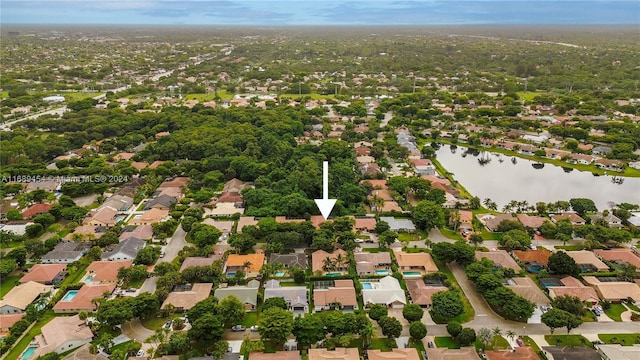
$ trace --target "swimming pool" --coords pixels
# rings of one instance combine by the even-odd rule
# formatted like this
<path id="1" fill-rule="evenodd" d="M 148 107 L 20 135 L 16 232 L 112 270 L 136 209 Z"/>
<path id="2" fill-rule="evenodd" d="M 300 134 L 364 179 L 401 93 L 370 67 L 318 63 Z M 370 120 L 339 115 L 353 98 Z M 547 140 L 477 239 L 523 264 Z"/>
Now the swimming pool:
<path id="1" fill-rule="evenodd" d="M 339 273 L 327 273 L 326 276 L 329 277 L 335 277 L 340 276 L 343 274 Z"/>
<path id="2" fill-rule="evenodd" d="M 421 276 L 421 273 L 416 271 L 404 271 L 402 272 L 404 276 L 413 277 L 417 276 Z"/>
<path id="3" fill-rule="evenodd" d="M 389 275 L 389 270 L 375 270 L 376 275 Z"/>
<path id="4" fill-rule="evenodd" d="M 367 282 L 362 282 L 361 284 L 363 289 L 372 289 L 373 287 L 371 283 Z"/>
<path id="5" fill-rule="evenodd" d="M 33 355 L 37 347 L 33 346 L 30 346 L 22 353 L 21 358 L 23 360 L 29 360 Z"/>
<path id="6" fill-rule="evenodd" d="M 286 275 L 286 272 L 284 271 L 277 271 L 275 274 L 276 277 L 282 277 Z"/>
<path id="7" fill-rule="evenodd" d="M 93 282 L 94 278 L 93 276 L 89 276 L 85 277 L 84 281 L 85 283 L 89 283 Z"/>
<path id="8" fill-rule="evenodd" d="M 233 278 L 235 276 L 235 272 L 230 272 L 225 275 L 229 278 Z"/>
<path id="9" fill-rule="evenodd" d="M 545 268 L 545 266 L 544 265 L 534 264 L 529 264 L 531 265 L 526 265 L 527 272 L 528 271 L 532 273 L 541 273 L 539 272 Z"/>
<path id="10" fill-rule="evenodd" d="M 74 299 L 78 292 L 77 290 L 71 290 L 67 292 L 62 299 L 62 301 L 70 301 Z"/>

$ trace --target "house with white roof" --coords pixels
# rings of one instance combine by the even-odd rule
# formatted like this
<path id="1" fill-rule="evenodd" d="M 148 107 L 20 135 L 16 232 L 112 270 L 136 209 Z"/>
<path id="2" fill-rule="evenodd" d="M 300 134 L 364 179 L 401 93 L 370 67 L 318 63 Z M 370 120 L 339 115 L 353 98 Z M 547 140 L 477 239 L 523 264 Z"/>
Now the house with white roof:
<path id="1" fill-rule="evenodd" d="M 289 310 L 296 314 L 303 314 L 308 312 L 307 287 L 303 286 L 281 286 L 279 281 L 275 280 L 270 280 L 265 283 L 264 300 L 276 297 L 282 297 L 288 305 Z"/>
<path id="2" fill-rule="evenodd" d="M 391 276 L 387 276 L 381 279 L 371 280 L 361 280 L 363 301 L 365 305 L 380 304 L 394 308 L 402 308 L 407 303 L 404 290 L 402 289 L 398 280 Z"/>

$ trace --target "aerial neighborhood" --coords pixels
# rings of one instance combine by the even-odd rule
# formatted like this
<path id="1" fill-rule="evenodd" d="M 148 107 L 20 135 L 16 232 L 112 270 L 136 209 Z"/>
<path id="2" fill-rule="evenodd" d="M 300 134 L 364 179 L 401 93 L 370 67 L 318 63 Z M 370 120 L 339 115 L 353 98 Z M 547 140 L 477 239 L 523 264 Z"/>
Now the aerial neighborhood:
<path id="1" fill-rule="evenodd" d="M 0 156 L 0 351 L 5 359 L 175 359 L 275 360 L 640 359 L 640 167 L 640 94 L 619 72 L 634 72 L 628 52 L 602 55 L 611 66 L 597 63 L 586 49 L 617 41 L 639 51 L 637 43 L 601 33 L 596 41 L 580 34 L 566 33 L 581 46 L 556 42 L 431 34 L 427 46 L 447 55 L 446 61 L 412 43 L 426 34 L 313 34 L 233 32 L 154 33 L 149 30 L 75 33 L 36 29 L 3 32 L 2 52 L 14 54 L 3 66 Z M 571 62 L 564 57 L 583 60 L 593 83 L 563 84 L 554 76 Z M 511 61 L 512 54 L 521 50 L 533 58 L 549 56 L 548 63 L 534 66 L 536 60 Z M 29 47 L 42 43 L 47 60 L 39 61 Z M 323 215 L 318 200 L 336 200 L 328 216 Z M 505 58 L 502 71 L 483 57 Z M 88 51 L 72 56 L 64 52 L 89 44 Z M 622 85 L 604 91 L 606 76 Z M 493 45 L 512 41 L 514 52 Z M 412 63 L 416 50 L 426 59 L 419 64 Z M 452 171 L 449 164 L 464 161 L 464 166 Z M 590 75 L 601 65 L 601 77 Z M 331 48 L 336 35 L 342 44 Z M 483 54 L 480 61 L 467 53 Z"/>

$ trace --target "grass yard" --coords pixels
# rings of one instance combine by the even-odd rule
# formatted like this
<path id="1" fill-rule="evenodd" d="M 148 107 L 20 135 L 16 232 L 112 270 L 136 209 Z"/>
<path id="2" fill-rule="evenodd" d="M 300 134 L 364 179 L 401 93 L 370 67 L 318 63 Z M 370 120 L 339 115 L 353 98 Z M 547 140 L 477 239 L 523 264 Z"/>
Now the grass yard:
<path id="1" fill-rule="evenodd" d="M 597 322 L 597 318 L 593 312 L 589 311 L 588 310 L 584 316 L 582 316 L 582 321 L 585 322 Z"/>
<path id="2" fill-rule="evenodd" d="M 436 346 L 436 347 L 440 348 L 459 349 L 460 347 L 459 345 L 452 337 L 448 336 L 438 336 L 440 337 L 435 337 L 434 342 Z"/>
<path id="3" fill-rule="evenodd" d="M 591 346 L 591 342 L 587 339 L 581 335 L 545 335 L 545 339 L 550 345 L 565 346 Z"/>
<path id="4" fill-rule="evenodd" d="M 415 341 L 413 338 L 409 338 L 409 346 L 416 349 L 420 358 L 420 359 L 424 360 L 422 356 L 422 354 L 425 350 L 423 342 L 420 340 Z"/>
<path id="5" fill-rule="evenodd" d="M 12 349 L 6 354 L 5 359 L 18 359 L 19 357 L 36 335 L 41 334 L 41 328 L 55 317 L 52 310 L 47 310 L 43 315 L 38 321 L 26 334 L 19 342 L 15 343 Z"/>
<path id="6" fill-rule="evenodd" d="M 540 95 L 543 93 L 528 91 L 518 91 L 520 92 L 516 92 L 520 100 L 524 100 L 529 101 L 533 100 L 536 96 Z"/>
<path id="7" fill-rule="evenodd" d="M 258 316 L 257 312 L 247 312 L 245 318 L 241 321 L 241 325 L 246 326 L 244 327 L 249 327 L 257 324 Z"/>
<path id="8" fill-rule="evenodd" d="M 421 240 L 419 234 L 403 233 L 399 233 L 398 236 L 398 241 L 402 242 L 419 241 Z"/>
<path id="9" fill-rule="evenodd" d="M 460 287 L 457 281 L 449 268 L 448 268 L 439 262 L 435 262 L 440 272 L 444 273 L 447 277 L 451 284 L 451 289 L 458 289 L 464 306 L 464 313 L 458 316 L 453 320 L 458 322 L 463 323 L 470 321 L 474 318 L 475 312 L 469 301 Z"/>
<path id="10" fill-rule="evenodd" d="M 442 227 L 444 228 L 440 228 L 441 233 L 445 236 L 451 239 L 456 240 L 464 240 L 464 239 L 460 233 L 456 231 L 446 228 Z"/>
<path id="11" fill-rule="evenodd" d="M 374 253 L 378 253 L 382 251 L 380 248 L 362 248 L 360 249 L 364 252 Z"/>
<path id="12" fill-rule="evenodd" d="M 640 333 L 633 334 L 598 334 L 599 339 L 608 344 L 620 344 L 624 346 L 630 346 L 634 344 L 640 344 Z"/>
<path id="13" fill-rule="evenodd" d="M 530 337 L 526 336 L 523 336 L 519 338 L 521 338 L 525 345 L 530 347 L 533 348 L 536 353 L 540 359 L 547 360 L 547 358 L 544 354 L 541 349 Z"/>
<path id="14" fill-rule="evenodd" d="M 392 349 L 390 345 L 390 343 L 387 338 L 377 338 L 371 340 L 371 348 L 373 349 L 377 349 L 383 351 L 391 351 Z M 396 347 L 395 340 L 393 343 L 393 347 Z"/>
<path id="15" fill-rule="evenodd" d="M 21 276 L 19 275 L 12 275 L 14 276 L 9 276 L 3 279 L 2 283 L 0 285 L 0 297 L 4 297 L 12 288 L 16 286 Z"/>
<path id="16" fill-rule="evenodd" d="M 67 286 L 79 283 L 86 271 L 89 265 L 88 261 L 85 259 L 81 259 L 80 264 L 74 271 L 70 271 L 68 276 L 65 279 L 60 285 L 61 286 Z"/>
<path id="17" fill-rule="evenodd" d="M 611 304 L 610 308 L 606 310 L 605 311 L 606 315 L 616 322 L 621 322 L 621 314 L 626 311 L 627 311 L 627 309 L 624 305 L 620 304 Z"/>
<path id="18" fill-rule="evenodd" d="M 640 312 L 640 308 L 634 304 L 632 303 L 626 303 L 625 305 L 631 310 L 635 311 L 636 312 Z"/>
<path id="19" fill-rule="evenodd" d="M 150 330 L 155 330 L 163 326 L 169 318 L 167 317 L 159 317 L 153 316 L 146 319 L 141 320 L 141 324 L 146 328 Z"/>

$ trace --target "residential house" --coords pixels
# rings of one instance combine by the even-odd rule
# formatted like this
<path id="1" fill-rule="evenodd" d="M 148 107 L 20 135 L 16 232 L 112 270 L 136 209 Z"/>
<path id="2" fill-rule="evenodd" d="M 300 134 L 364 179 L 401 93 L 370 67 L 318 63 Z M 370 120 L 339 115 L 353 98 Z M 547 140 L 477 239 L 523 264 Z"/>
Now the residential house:
<path id="1" fill-rule="evenodd" d="M 276 351 L 275 353 L 253 352 L 249 353 L 249 360 L 301 360 L 301 356 L 299 352 L 295 351 Z"/>
<path id="2" fill-rule="evenodd" d="M 238 221 L 237 228 L 237 233 L 242 233 L 243 228 L 246 226 L 254 226 L 258 224 L 258 220 L 254 217 L 248 216 L 241 216 Z"/>
<path id="3" fill-rule="evenodd" d="M 432 163 L 430 159 L 412 159 L 411 162 L 413 165 L 415 174 L 418 176 L 427 175 L 434 175 L 435 173 L 435 167 Z"/>
<path id="4" fill-rule="evenodd" d="M 206 299 L 210 294 L 213 287 L 213 283 L 194 283 L 196 284 L 179 285 L 171 292 L 167 296 L 161 307 L 164 310 L 170 303 L 177 311 L 186 311 L 190 309 L 199 302 Z"/>
<path id="5" fill-rule="evenodd" d="M 67 234 L 63 239 L 68 241 L 75 240 L 82 240 L 99 239 L 103 235 L 107 228 L 97 227 L 88 224 L 86 225 L 81 225 L 75 228 L 72 232 Z"/>
<path id="6" fill-rule="evenodd" d="M 629 249 L 625 248 L 615 248 L 617 249 L 601 250 L 603 249 L 594 250 L 595 253 L 601 258 L 607 261 L 618 263 L 627 263 L 635 266 L 640 269 L 640 258 L 634 252 Z"/>
<path id="7" fill-rule="evenodd" d="M 126 161 L 128 161 L 132 159 L 135 155 L 135 153 L 123 152 L 122 152 L 113 156 L 113 160 L 117 162 L 125 160 Z"/>
<path id="8" fill-rule="evenodd" d="M 25 235 L 27 227 L 34 224 L 31 222 L 17 222 L 19 223 L 4 224 L 1 229 L 5 232 L 20 236 Z"/>
<path id="9" fill-rule="evenodd" d="M 551 256 L 551 252 L 545 248 L 539 248 L 535 250 L 526 250 L 528 251 L 516 250 L 512 251 L 512 252 L 516 259 L 528 265 L 539 265 L 547 267 L 549 258 Z"/>
<path id="10" fill-rule="evenodd" d="M 348 279 L 344 280 L 322 281 L 315 282 L 313 291 L 315 311 L 334 309 L 341 309 L 344 311 L 352 311 L 358 308 L 358 305 L 353 280 Z"/>
<path id="11" fill-rule="evenodd" d="M 439 348 L 426 348 L 425 351 L 428 360 L 480 360 L 480 358 L 476 351 L 474 347 L 465 347 L 458 349 L 451 349 L 444 347 Z"/>
<path id="12" fill-rule="evenodd" d="M 256 310 L 257 303 L 257 299 L 260 282 L 256 280 L 250 280 L 245 287 L 245 285 L 238 285 L 229 287 L 224 284 L 222 284 L 215 290 L 214 295 L 219 301 L 225 298 L 230 296 L 234 296 L 240 300 L 243 304 L 246 311 Z"/>
<path id="13" fill-rule="evenodd" d="M 596 344 L 595 347 L 598 352 L 603 360 L 635 360 L 640 359 L 640 344 L 634 344 L 630 346 L 624 346 L 620 344 Z"/>
<path id="14" fill-rule="evenodd" d="M 182 188 L 187 187 L 189 181 L 189 177 L 174 177 L 176 178 L 166 180 L 158 186 L 158 190 L 162 191 L 163 189 L 173 187 L 178 188 Z"/>
<path id="15" fill-rule="evenodd" d="M 516 215 L 517 220 L 521 223 L 526 227 L 536 230 L 538 230 L 545 222 L 549 220 L 545 217 L 537 216 L 531 216 L 527 214 L 520 213 Z"/>
<path id="16" fill-rule="evenodd" d="M 574 164 L 589 165 L 594 162 L 594 157 L 591 155 L 582 154 L 576 153 L 571 153 L 567 155 L 568 159 L 566 161 Z"/>
<path id="17" fill-rule="evenodd" d="M 343 249 L 339 249 L 329 253 L 323 250 L 317 250 L 311 254 L 312 262 L 312 271 L 314 274 L 319 272 L 323 274 L 328 273 L 336 274 L 345 273 L 348 269 L 348 255 Z"/>
<path id="18" fill-rule="evenodd" d="M 498 227 L 501 222 L 506 220 L 511 221 L 518 221 L 518 219 L 511 214 L 478 214 L 477 217 L 480 222 L 483 223 L 488 230 L 493 232 L 497 230 Z"/>
<path id="19" fill-rule="evenodd" d="M 202 223 L 206 225 L 212 226 L 218 229 L 224 235 L 222 236 L 227 236 L 231 233 L 233 229 L 234 223 L 233 221 L 227 221 L 215 220 L 211 218 L 206 218 Z"/>
<path id="20" fill-rule="evenodd" d="M 517 262 L 511 257 L 507 251 L 503 250 L 498 250 L 496 251 L 492 251 L 486 252 L 476 251 L 475 256 L 476 260 L 482 260 L 483 258 L 487 258 L 493 261 L 494 266 L 501 268 L 508 268 L 513 269 L 517 274 L 521 269 Z"/>
<path id="21" fill-rule="evenodd" d="M 405 293 L 397 279 L 391 276 L 386 276 L 378 280 L 376 279 L 361 280 L 362 290 L 362 295 L 365 306 L 375 304 L 381 304 L 396 309 L 402 309 L 407 302 L 405 297 Z"/>
<path id="22" fill-rule="evenodd" d="M 602 219 L 607 222 L 608 226 L 612 228 L 620 228 L 623 226 L 622 223 L 621 219 L 620 219 L 614 215 L 609 213 L 610 214 L 597 213 L 599 214 L 588 215 L 590 219 L 592 224 L 597 220 Z"/>
<path id="23" fill-rule="evenodd" d="M 389 351 L 382 351 L 377 349 L 371 350 L 367 350 L 368 360 L 420 360 L 417 350 L 414 348 L 394 348 Z"/>
<path id="24" fill-rule="evenodd" d="M 528 346 L 518 346 L 511 350 L 488 350 L 484 352 L 489 360 L 538 360 L 539 358 L 537 353 L 532 347 Z"/>
<path id="25" fill-rule="evenodd" d="M 308 350 L 308 360 L 360 360 L 359 349 L 357 348 L 344 348 L 338 347 L 333 350 L 329 350 L 324 348 L 312 348 Z"/>
<path id="26" fill-rule="evenodd" d="M 549 293 L 550 298 L 553 299 L 559 296 L 574 296 L 579 298 L 582 302 L 586 302 L 594 305 L 598 303 L 600 299 L 594 287 L 586 286 L 579 280 L 570 276 L 560 279 L 560 286 L 545 286 Z"/>
<path id="27" fill-rule="evenodd" d="M 528 300 L 534 304 L 540 306 L 545 306 L 550 305 L 550 300 L 530 277 L 514 277 L 507 280 L 506 287 L 510 289 L 515 293 L 520 296 Z"/>
<path id="28" fill-rule="evenodd" d="M 109 228 L 115 226 L 116 222 L 116 215 L 118 211 L 116 209 L 109 207 L 103 207 L 90 215 L 89 217 L 84 219 L 82 223 L 91 225 L 95 227 L 104 227 Z"/>
<path id="29" fill-rule="evenodd" d="M 153 238 L 153 229 L 152 225 L 140 225 L 130 230 L 125 230 L 120 236 L 118 240 L 123 241 L 130 238 L 133 238 L 141 240 L 149 240 Z"/>
<path id="30" fill-rule="evenodd" d="M 36 264 L 28 270 L 30 271 L 20 278 L 20 283 L 26 283 L 32 281 L 46 285 L 56 285 L 60 283 L 66 277 L 67 273 L 67 265 L 63 264 Z"/>
<path id="31" fill-rule="evenodd" d="M 85 242 L 63 241 L 58 243 L 55 247 L 41 258 L 41 262 L 46 264 L 51 263 L 71 263 L 77 261 L 87 252 L 90 247 L 90 243 Z"/>
<path id="32" fill-rule="evenodd" d="M 139 215 L 135 215 L 129 220 L 129 225 L 154 225 L 152 224 L 163 222 L 169 219 L 169 210 L 153 208 L 153 209 L 148 210 Z"/>
<path id="33" fill-rule="evenodd" d="M 607 146 L 604 146 L 600 145 L 602 146 L 597 146 L 591 149 L 593 155 L 598 155 L 602 156 L 603 155 L 607 155 L 612 151 L 611 147 Z"/>
<path id="34" fill-rule="evenodd" d="M 24 283 L 14 287 L 0 300 L 0 315 L 13 314 L 22 313 L 26 311 L 27 306 L 35 301 L 39 298 L 48 296 L 53 287 L 49 285 L 45 285 L 31 280 L 30 282 Z"/>
<path id="35" fill-rule="evenodd" d="M 171 196 L 167 194 L 162 194 L 145 203 L 143 210 L 157 209 L 164 210 L 170 210 L 177 201 L 177 197 Z"/>
<path id="36" fill-rule="evenodd" d="M 551 220 L 553 223 L 557 223 L 557 222 L 562 220 L 567 219 L 570 221 L 572 225 L 577 226 L 583 225 L 587 222 L 584 219 L 577 214 L 573 212 L 564 212 L 566 213 L 558 214 L 554 214 L 550 215 Z"/>
<path id="37" fill-rule="evenodd" d="M 132 260 L 124 260 L 122 261 L 95 261 L 91 263 L 87 269 L 87 272 L 81 281 L 88 284 L 99 283 L 103 284 L 106 283 L 116 283 L 118 280 L 118 273 L 121 268 L 128 268 L 133 264 Z"/>
<path id="38" fill-rule="evenodd" d="M 229 255 L 225 264 L 223 272 L 229 277 L 233 277 L 240 269 L 245 273 L 246 277 L 256 277 L 259 273 L 263 266 L 265 261 L 265 257 L 264 253 L 258 253 L 256 254 L 246 254 L 248 255 L 232 254 Z"/>
<path id="39" fill-rule="evenodd" d="M 117 260 L 134 260 L 141 249 L 145 247 L 147 243 L 145 241 L 134 238 L 129 238 L 117 244 L 113 250 L 109 251 L 103 251 L 101 258 L 103 260 L 108 260 L 112 261 Z"/>
<path id="40" fill-rule="evenodd" d="M 622 169 L 625 163 L 623 161 L 619 160 L 611 159 L 599 158 L 594 161 L 595 166 L 600 168 L 617 171 Z"/>
<path id="41" fill-rule="evenodd" d="M 110 208 L 114 209 L 118 211 L 126 211 L 130 209 L 133 205 L 134 199 L 128 196 L 116 194 L 108 198 L 98 209 L 105 208 Z"/>
<path id="42" fill-rule="evenodd" d="M 473 214 L 471 211 L 467 210 L 458 210 L 457 212 L 459 216 L 458 215 L 459 225 L 459 229 L 464 230 L 471 230 L 473 229 L 472 222 Z"/>
<path id="43" fill-rule="evenodd" d="M 55 313 L 77 313 L 81 311 L 93 312 L 97 309 L 97 305 L 94 299 L 100 299 L 106 294 L 112 294 L 116 287 L 116 284 L 110 283 L 112 284 L 100 284 L 94 285 L 85 284 L 78 290 L 69 290 L 60 301 L 54 305 L 53 309 Z"/>
<path id="44" fill-rule="evenodd" d="M 389 252 L 382 252 L 374 253 L 364 252 L 354 253 L 356 265 L 356 270 L 359 276 L 368 275 L 389 275 L 391 272 L 391 263 L 392 265 L 391 257 Z"/>
<path id="45" fill-rule="evenodd" d="M 415 232 L 416 228 L 411 219 L 403 219 L 392 217 L 380 217 L 380 221 L 384 221 L 388 223 L 390 227 L 390 230 L 397 232 L 402 232 L 411 233 Z"/>
<path id="46" fill-rule="evenodd" d="M 308 260 L 306 254 L 302 253 L 280 254 L 272 253 L 269 258 L 268 263 L 271 264 L 282 264 L 286 269 L 296 266 L 302 269 L 306 269 L 308 266 Z"/>
<path id="47" fill-rule="evenodd" d="M 353 230 L 357 232 L 361 232 L 368 233 L 374 232 L 376 225 L 376 219 L 373 217 L 367 217 L 363 218 L 361 217 L 357 217 L 353 226 Z"/>
<path id="48" fill-rule="evenodd" d="M 214 264 L 214 262 L 222 259 L 222 255 L 214 255 L 209 257 L 189 257 L 185 258 L 181 266 L 179 271 L 181 272 L 190 267 L 195 267 L 210 266 Z"/>
<path id="49" fill-rule="evenodd" d="M 409 292 L 411 303 L 419 305 L 423 307 L 430 307 L 432 304 L 432 295 L 438 292 L 443 291 L 447 291 L 449 290 L 446 286 L 442 285 L 435 285 L 435 286 L 426 284 L 425 281 L 426 280 L 413 278 L 414 279 L 405 279 L 406 286 Z"/>
<path id="50" fill-rule="evenodd" d="M 592 252 L 587 250 L 581 250 L 579 251 L 568 251 L 565 253 L 575 260 L 576 264 L 578 264 L 583 272 L 604 271 L 608 271 L 609 267 L 602 261 Z"/>
<path id="51" fill-rule="evenodd" d="M 236 178 L 234 178 L 226 182 L 223 188 L 223 192 L 229 192 L 240 193 L 245 187 L 250 186 L 250 183 L 244 182 Z"/>
<path id="52" fill-rule="evenodd" d="M 51 208 L 51 204 L 34 204 L 29 207 L 22 212 L 22 218 L 25 219 L 31 219 L 36 216 L 40 214 L 48 213 Z"/>
<path id="53" fill-rule="evenodd" d="M 90 328 L 86 325 L 86 321 L 80 319 L 78 315 L 72 316 L 62 316 L 53 318 L 51 321 L 42 326 L 41 333 L 34 338 L 34 342 L 39 345 L 32 356 L 35 358 L 54 352 L 60 354 L 64 353 L 88 343 L 93 340 L 93 333 Z"/>
<path id="54" fill-rule="evenodd" d="M 396 261 L 400 270 L 405 278 L 420 277 L 427 273 L 437 272 L 438 269 L 430 253 L 412 253 L 398 252 L 395 253 Z"/>
<path id="55" fill-rule="evenodd" d="M 295 314 L 303 314 L 308 312 L 307 287 L 305 286 L 281 286 L 279 281 L 275 280 L 270 280 L 265 283 L 264 300 L 276 297 L 280 297 L 284 299 L 288 307 L 289 311 L 291 311 Z"/>
<path id="56" fill-rule="evenodd" d="M 602 282 L 596 277 L 592 276 L 586 276 L 582 278 L 588 285 L 594 287 L 602 300 L 606 300 L 618 303 L 631 299 L 637 304 L 640 304 L 640 285 L 635 283 L 622 281 Z"/>
<path id="57" fill-rule="evenodd" d="M 12 326 L 23 318 L 26 314 L 24 311 L 23 313 L 11 314 L 0 314 L 0 336 L 4 337 L 9 335 L 9 330 Z"/>

